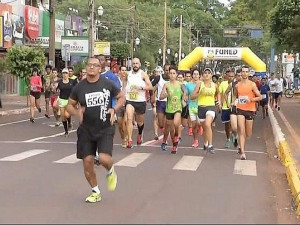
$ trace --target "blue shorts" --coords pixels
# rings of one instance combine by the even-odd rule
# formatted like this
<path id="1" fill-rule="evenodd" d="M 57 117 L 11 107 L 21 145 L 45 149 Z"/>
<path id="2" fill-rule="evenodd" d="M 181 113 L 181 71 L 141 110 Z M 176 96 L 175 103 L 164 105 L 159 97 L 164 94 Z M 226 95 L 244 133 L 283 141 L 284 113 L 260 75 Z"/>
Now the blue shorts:
<path id="1" fill-rule="evenodd" d="M 222 109 L 221 119 L 223 123 L 225 123 L 230 122 L 230 109 Z"/>
<path id="2" fill-rule="evenodd" d="M 156 111 L 157 113 L 161 113 L 165 114 L 166 107 L 166 103 L 168 102 L 164 101 L 161 101 L 157 100 L 156 103 Z"/>

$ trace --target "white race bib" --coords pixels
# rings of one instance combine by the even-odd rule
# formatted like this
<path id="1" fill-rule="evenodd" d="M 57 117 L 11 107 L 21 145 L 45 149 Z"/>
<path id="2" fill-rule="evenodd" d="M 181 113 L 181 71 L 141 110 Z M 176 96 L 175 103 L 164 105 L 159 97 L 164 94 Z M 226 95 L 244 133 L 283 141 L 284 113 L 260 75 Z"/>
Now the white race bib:
<path id="1" fill-rule="evenodd" d="M 262 99 L 266 99 L 267 97 L 267 95 L 265 94 L 260 95 L 262 96 Z"/>
<path id="2" fill-rule="evenodd" d="M 239 104 L 246 104 L 250 101 L 249 100 L 248 96 L 239 96 L 238 98 Z"/>

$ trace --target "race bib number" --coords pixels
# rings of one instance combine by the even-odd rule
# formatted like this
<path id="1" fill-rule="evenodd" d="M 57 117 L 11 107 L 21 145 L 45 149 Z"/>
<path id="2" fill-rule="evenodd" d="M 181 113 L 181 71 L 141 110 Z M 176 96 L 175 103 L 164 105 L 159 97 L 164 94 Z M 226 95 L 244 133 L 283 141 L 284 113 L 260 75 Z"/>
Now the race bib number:
<path id="1" fill-rule="evenodd" d="M 139 93 L 137 92 L 129 92 L 129 99 L 132 100 L 137 100 L 139 95 Z"/>
<path id="2" fill-rule="evenodd" d="M 262 96 L 262 99 L 266 99 L 267 97 L 267 95 L 265 94 L 260 95 Z"/>
<path id="3" fill-rule="evenodd" d="M 93 92 L 95 93 L 91 93 L 85 94 L 87 108 L 88 107 L 103 106 L 105 100 L 102 92 Z"/>
<path id="4" fill-rule="evenodd" d="M 31 91 L 37 92 L 35 91 L 37 91 L 37 87 L 34 85 L 35 86 L 31 86 Z"/>
<path id="5" fill-rule="evenodd" d="M 248 96 L 239 96 L 238 100 L 239 102 L 239 104 L 246 104 L 250 101 L 249 100 Z"/>

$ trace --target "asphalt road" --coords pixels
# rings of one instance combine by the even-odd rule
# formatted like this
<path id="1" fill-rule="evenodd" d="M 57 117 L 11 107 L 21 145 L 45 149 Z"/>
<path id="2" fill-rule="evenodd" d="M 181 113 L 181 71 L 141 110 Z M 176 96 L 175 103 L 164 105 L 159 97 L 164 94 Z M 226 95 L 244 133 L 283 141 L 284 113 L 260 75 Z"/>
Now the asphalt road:
<path id="1" fill-rule="evenodd" d="M 0 223 L 298 223 L 292 207 L 292 202 L 281 163 L 273 157 L 275 147 L 272 143 L 270 124 L 268 120 L 262 120 L 259 113 L 256 119 L 252 138 L 246 144 L 247 160 L 241 161 L 234 148 L 224 149 L 225 135 L 219 114 L 214 132 L 214 146 L 216 150 L 215 154 L 205 154 L 202 149 L 203 141 L 200 137 L 200 148 L 196 149 L 191 147 L 192 141 L 185 128 L 183 140 L 176 155 L 171 154 L 171 145 L 165 153 L 160 150 L 160 141 L 153 141 L 152 121 L 152 112 L 147 109 L 147 119 L 145 127 L 144 142 L 143 146 L 136 146 L 132 149 L 125 149 L 120 146 L 120 137 L 116 128 L 115 144 L 113 155 L 118 176 L 118 185 L 115 192 L 109 192 L 106 187 L 105 170 L 101 167 L 97 167 L 97 175 L 102 196 L 102 201 L 95 204 L 88 204 L 83 201 L 91 190 L 84 177 L 82 163 L 75 158 L 76 148 L 76 131 L 72 131 L 69 137 L 63 137 L 63 127 L 54 127 L 54 117 L 48 119 L 39 114 L 34 124 L 29 123 L 27 114 L 6 116 L 0 117 Z M 75 129 L 78 123 L 74 118 Z M 136 138 L 137 130 L 133 130 Z"/>

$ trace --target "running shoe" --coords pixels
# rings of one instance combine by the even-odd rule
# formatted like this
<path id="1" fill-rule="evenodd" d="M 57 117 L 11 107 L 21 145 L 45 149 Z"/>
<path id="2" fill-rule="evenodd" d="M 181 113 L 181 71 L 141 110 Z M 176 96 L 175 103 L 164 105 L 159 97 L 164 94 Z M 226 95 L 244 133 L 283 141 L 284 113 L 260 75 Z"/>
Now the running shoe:
<path id="1" fill-rule="evenodd" d="M 167 149 L 167 144 L 166 143 L 162 143 L 161 145 L 161 149 L 162 151 L 166 151 Z"/>
<path id="2" fill-rule="evenodd" d="M 30 122 L 34 123 L 34 121 L 35 123 L 34 118 L 30 118 Z"/>
<path id="3" fill-rule="evenodd" d="M 202 126 L 199 126 L 198 131 L 199 136 L 200 135 L 203 135 L 203 130 Z"/>
<path id="4" fill-rule="evenodd" d="M 280 106 L 277 107 L 278 111 L 280 111 Z"/>
<path id="5" fill-rule="evenodd" d="M 142 135 L 138 135 L 137 138 L 137 145 L 141 145 L 143 141 L 142 140 Z"/>
<path id="6" fill-rule="evenodd" d="M 194 140 L 193 145 L 192 143 L 192 147 L 196 148 L 200 145 L 199 144 L 198 140 Z"/>
<path id="7" fill-rule="evenodd" d="M 157 134 L 156 134 L 154 138 L 154 140 L 158 140 L 159 138 Z"/>
<path id="8" fill-rule="evenodd" d="M 107 187 L 109 191 L 114 191 L 116 189 L 117 181 L 117 175 L 114 169 L 115 168 L 113 168 L 111 173 L 106 176 L 107 182 Z"/>
<path id="9" fill-rule="evenodd" d="M 68 137 L 69 133 L 67 132 L 65 132 L 64 135 L 66 137 Z"/>
<path id="10" fill-rule="evenodd" d="M 57 121 L 59 122 L 56 122 L 55 126 L 58 127 L 61 125 L 61 122 Z"/>
<path id="11" fill-rule="evenodd" d="M 230 148 L 231 144 L 231 141 L 229 140 L 227 140 L 225 144 L 225 148 Z"/>
<path id="12" fill-rule="evenodd" d="M 240 160 L 241 159 L 242 160 L 246 160 L 246 156 L 245 153 L 241 154 Z"/>
<path id="13" fill-rule="evenodd" d="M 127 148 L 133 148 L 133 146 L 132 141 L 128 141 L 127 144 Z"/>
<path id="14" fill-rule="evenodd" d="M 208 146 L 204 145 L 203 144 L 203 149 L 205 152 L 208 148 Z"/>
<path id="15" fill-rule="evenodd" d="M 127 146 L 127 142 L 128 141 L 124 140 L 123 139 L 121 147 L 122 146 L 124 148 L 128 147 Z"/>
<path id="16" fill-rule="evenodd" d="M 275 106 L 275 109 L 277 109 L 277 103 Z"/>
<path id="17" fill-rule="evenodd" d="M 179 144 L 174 144 L 171 152 L 172 154 L 176 154 L 177 153 L 178 145 Z"/>
<path id="18" fill-rule="evenodd" d="M 50 118 L 51 117 L 47 114 L 45 114 L 45 118 L 46 116 L 49 120 Z"/>
<path id="19" fill-rule="evenodd" d="M 38 108 L 39 113 L 41 113 L 41 108 Z"/>
<path id="20" fill-rule="evenodd" d="M 234 141 L 233 143 L 235 148 L 238 147 L 238 140 L 235 136 Z"/>
<path id="21" fill-rule="evenodd" d="M 179 145 L 182 141 L 182 138 L 180 136 L 178 139 L 178 143 Z"/>
<path id="22" fill-rule="evenodd" d="M 212 154 L 216 153 L 215 152 L 214 147 L 213 146 L 209 146 L 207 149 L 208 152 Z"/>
<path id="23" fill-rule="evenodd" d="M 90 203 L 95 203 L 101 201 L 101 194 L 99 193 L 93 192 L 86 198 L 85 202 Z"/>
<path id="24" fill-rule="evenodd" d="M 193 135 L 193 131 L 192 127 L 189 127 L 188 131 L 188 135 L 191 136 Z"/>

